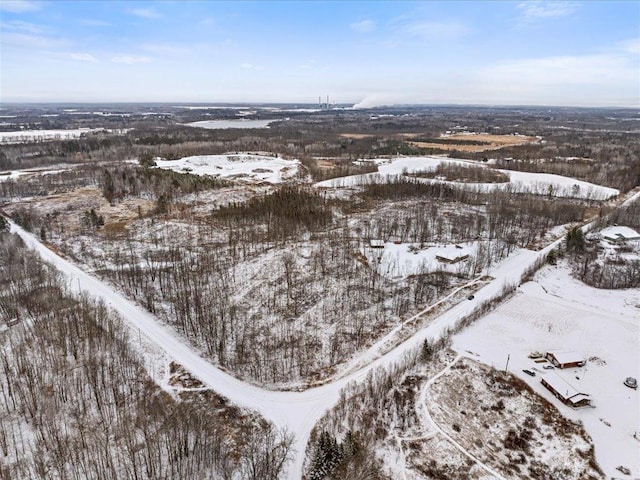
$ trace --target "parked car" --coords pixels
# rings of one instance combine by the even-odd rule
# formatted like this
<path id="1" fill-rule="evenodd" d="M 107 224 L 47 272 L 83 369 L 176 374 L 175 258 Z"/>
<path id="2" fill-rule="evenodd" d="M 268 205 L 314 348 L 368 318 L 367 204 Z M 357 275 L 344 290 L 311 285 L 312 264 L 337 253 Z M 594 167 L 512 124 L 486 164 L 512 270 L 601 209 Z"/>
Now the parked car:
<path id="1" fill-rule="evenodd" d="M 635 378 L 631 377 L 627 377 L 624 382 L 624 385 L 630 388 L 637 389 L 637 381 Z"/>
<path id="2" fill-rule="evenodd" d="M 547 370 L 553 369 L 556 368 L 552 365 L 548 364 L 549 365 L 544 365 L 543 368 Z"/>
<path id="3" fill-rule="evenodd" d="M 468 298 L 468 300 L 473 300 L 475 298 L 474 295 L 470 295 Z"/>
<path id="4" fill-rule="evenodd" d="M 522 371 L 527 374 L 533 377 L 534 375 L 535 377 L 535 372 L 532 371 L 527 369 L 523 369 Z"/>

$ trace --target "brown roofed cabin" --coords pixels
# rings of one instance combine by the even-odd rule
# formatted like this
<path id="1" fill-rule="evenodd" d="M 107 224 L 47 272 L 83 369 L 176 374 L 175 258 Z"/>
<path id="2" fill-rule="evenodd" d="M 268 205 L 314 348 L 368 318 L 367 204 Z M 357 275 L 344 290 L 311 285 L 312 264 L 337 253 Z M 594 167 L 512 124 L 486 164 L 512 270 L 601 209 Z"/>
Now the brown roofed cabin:
<path id="1" fill-rule="evenodd" d="M 582 393 L 575 388 L 554 372 L 549 372 L 542 377 L 541 382 L 545 387 L 553 393 L 555 397 L 562 401 L 564 404 L 574 408 L 578 408 L 591 406 L 591 399 L 588 394 Z"/>
<path id="2" fill-rule="evenodd" d="M 550 351 L 545 354 L 545 358 L 555 366 L 555 367 L 563 369 L 565 368 L 580 367 L 584 366 L 587 363 L 583 356 L 573 351 Z"/>

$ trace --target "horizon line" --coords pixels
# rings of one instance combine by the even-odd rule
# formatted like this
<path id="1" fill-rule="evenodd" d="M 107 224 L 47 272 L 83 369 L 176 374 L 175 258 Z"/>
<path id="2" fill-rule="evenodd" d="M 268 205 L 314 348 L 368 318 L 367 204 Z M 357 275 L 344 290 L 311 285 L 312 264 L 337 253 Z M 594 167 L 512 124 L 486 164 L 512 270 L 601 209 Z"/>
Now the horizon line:
<path id="1" fill-rule="evenodd" d="M 4 105 L 129 105 L 168 105 L 179 109 L 182 103 L 186 106 L 201 105 L 214 107 L 217 106 L 231 106 L 293 105 L 318 106 L 318 102 L 273 101 L 269 102 L 257 101 L 226 101 L 220 102 L 196 101 L 97 101 L 0 101 L 0 108 Z M 360 107 L 353 110 L 369 110 L 385 108 L 435 107 L 461 107 L 484 108 L 567 108 L 590 109 L 630 109 L 640 110 L 640 104 L 635 106 L 621 105 L 551 105 L 542 104 L 494 103 L 395 103 L 377 105 L 369 107 Z M 335 107 L 352 108 L 360 102 L 343 102 L 331 104 Z"/>

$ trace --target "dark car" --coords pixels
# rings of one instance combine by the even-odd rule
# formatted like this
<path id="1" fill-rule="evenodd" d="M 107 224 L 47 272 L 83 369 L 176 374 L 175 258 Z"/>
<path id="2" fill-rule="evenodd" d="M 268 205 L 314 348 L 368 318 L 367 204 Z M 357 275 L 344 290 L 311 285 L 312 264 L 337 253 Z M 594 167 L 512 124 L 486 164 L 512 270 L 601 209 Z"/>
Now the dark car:
<path id="1" fill-rule="evenodd" d="M 532 371 L 527 369 L 523 369 L 522 371 L 527 374 L 533 377 L 534 375 L 535 377 L 535 372 Z"/>
<path id="2" fill-rule="evenodd" d="M 468 298 L 468 300 L 473 300 L 475 298 L 474 295 L 470 295 Z"/>

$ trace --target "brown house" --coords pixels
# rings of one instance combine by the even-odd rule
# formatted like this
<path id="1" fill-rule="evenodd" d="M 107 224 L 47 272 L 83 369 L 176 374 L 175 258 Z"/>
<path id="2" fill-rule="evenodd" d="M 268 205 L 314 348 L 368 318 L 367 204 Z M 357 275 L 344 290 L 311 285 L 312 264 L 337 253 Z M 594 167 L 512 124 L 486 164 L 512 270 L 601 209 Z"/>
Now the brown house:
<path id="1" fill-rule="evenodd" d="M 567 405 L 573 408 L 578 408 L 591 406 L 591 399 L 588 394 L 580 392 L 557 374 L 554 372 L 549 372 L 542 377 L 541 384 L 554 394 L 554 396 Z"/>

